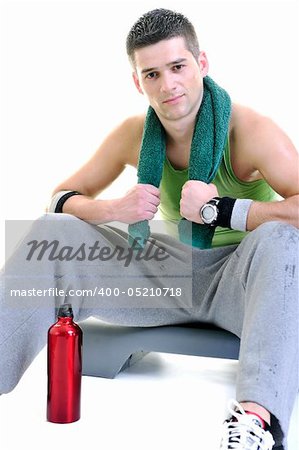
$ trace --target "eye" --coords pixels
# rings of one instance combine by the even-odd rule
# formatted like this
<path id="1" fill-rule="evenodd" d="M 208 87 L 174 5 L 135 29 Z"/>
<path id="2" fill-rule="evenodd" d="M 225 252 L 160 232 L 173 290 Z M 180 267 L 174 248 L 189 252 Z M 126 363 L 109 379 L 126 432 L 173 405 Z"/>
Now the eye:
<path id="1" fill-rule="evenodd" d="M 182 67 L 186 67 L 182 64 L 178 64 L 174 66 L 173 67 L 173 71 L 178 72 L 176 71 L 180 71 L 184 68 Z"/>
<path id="2" fill-rule="evenodd" d="M 145 78 L 147 79 L 151 79 L 149 80 L 157 78 L 158 74 L 157 72 L 151 72 L 147 74 Z"/>

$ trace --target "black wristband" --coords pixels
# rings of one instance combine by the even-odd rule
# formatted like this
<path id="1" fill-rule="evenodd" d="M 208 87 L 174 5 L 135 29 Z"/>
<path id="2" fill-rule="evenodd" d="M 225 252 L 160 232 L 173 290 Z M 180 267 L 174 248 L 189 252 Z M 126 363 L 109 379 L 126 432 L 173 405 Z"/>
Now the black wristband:
<path id="1" fill-rule="evenodd" d="M 231 228 L 231 220 L 232 212 L 236 199 L 235 199 L 228 197 L 221 197 L 217 206 L 218 208 L 218 214 L 215 225 L 213 226 L 219 226 L 225 228 Z"/>
<path id="2" fill-rule="evenodd" d="M 61 197 L 58 201 L 55 208 L 55 213 L 62 213 L 63 211 L 63 206 L 66 201 L 67 200 L 71 197 L 75 195 L 82 195 L 80 192 L 76 191 L 70 191 L 72 192 L 68 192 Z"/>

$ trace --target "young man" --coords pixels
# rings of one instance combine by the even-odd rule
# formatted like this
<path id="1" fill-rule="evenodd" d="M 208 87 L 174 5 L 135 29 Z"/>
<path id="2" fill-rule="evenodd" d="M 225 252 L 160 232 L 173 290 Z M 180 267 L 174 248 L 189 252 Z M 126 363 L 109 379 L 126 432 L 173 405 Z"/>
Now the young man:
<path id="1" fill-rule="evenodd" d="M 289 421 L 298 387 L 298 301 L 296 280 L 298 268 L 298 153 L 288 138 L 272 121 L 241 105 L 231 104 L 228 95 L 208 77 L 209 64 L 205 52 L 200 51 L 193 26 L 184 15 L 162 9 L 147 12 L 134 24 L 127 38 L 127 52 L 133 68 L 133 79 L 138 91 L 147 98 L 151 107 L 147 115 L 129 118 L 108 136 L 91 160 L 76 173 L 55 189 L 49 212 L 65 213 L 66 223 L 79 218 L 76 223 L 85 235 L 97 233 L 98 238 L 113 245 L 125 236 L 106 226 L 94 227 L 113 221 L 134 225 L 153 219 L 159 208 L 175 238 L 165 238 L 165 244 L 170 253 L 186 246 L 177 241 L 182 217 L 195 225 L 193 233 L 201 235 L 203 228 L 211 234 L 209 244 L 202 246 L 194 243 L 192 273 L 192 307 L 188 308 L 179 305 L 162 312 L 160 308 L 131 309 L 114 311 L 100 310 L 98 316 L 115 322 L 149 326 L 192 321 L 208 321 L 227 329 L 241 337 L 236 402 L 231 406 L 230 415 L 224 425 L 221 449 L 264 450 L 285 448 Z M 139 182 L 120 199 L 102 200 L 95 197 L 120 175 L 127 164 L 138 168 Z M 197 147 L 208 149 L 210 138 L 221 149 L 214 163 L 202 153 L 197 153 Z M 27 362 L 18 368 L 18 374 L 2 392 L 11 390 L 41 346 L 42 342 L 32 350 Z M 209 175 L 198 178 L 198 167 L 211 164 Z M 51 323 L 52 315 L 43 318 L 43 330 Z M 20 253 L 11 263 L 15 268 L 22 260 Z M 145 160 L 147 148 L 152 159 Z M 78 267 L 78 274 L 82 276 L 83 267 Z M 159 147 L 160 154 L 150 153 Z M 7 381 L 12 373 L 5 371 Z M 265 326 L 270 318 L 272 327 Z M 276 200 L 276 192 L 283 200 Z M 83 318 L 78 307 L 78 318 Z M 156 128 L 162 129 L 156 136 Z M 156 162 L 162 154 L 162 162 Z M 156 169 L 162 173 L 156 177 Z"/>

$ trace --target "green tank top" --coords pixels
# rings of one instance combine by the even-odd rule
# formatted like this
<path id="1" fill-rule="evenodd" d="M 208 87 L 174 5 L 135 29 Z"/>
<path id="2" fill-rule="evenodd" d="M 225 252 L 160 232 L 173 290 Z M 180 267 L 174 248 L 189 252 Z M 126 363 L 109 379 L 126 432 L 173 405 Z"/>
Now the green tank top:
<path id="1" fill-rule="evenodd" d="M 245 199 L 251 199 L 261 201 L 273 201 L 278 197 L 275 191 L 269 186 L 265 180 L 259 180 L 251 182 L 245 182 L 238 179 L 233 172 L 231 165 L 229 139 L 227 139 L 221 164 L 212 183 L 216 185 L 220 197 L 226 196 L 234 198 Z M 178 170 L 173 167 L 166 157 L 160 187 L 160 205 L 159 207 L 160 215 L 163 220 L 165 231 L 178 239 L 178 234 L 177 225 L 181 217 L 179 211 L 179 206 L 182 187 L 188 179 L 188 169 Z M 239 243 L 247 233 L 225 228 L 217 227 L 215 233 L 212 243 L 212 247 L 216 247 Z"/>

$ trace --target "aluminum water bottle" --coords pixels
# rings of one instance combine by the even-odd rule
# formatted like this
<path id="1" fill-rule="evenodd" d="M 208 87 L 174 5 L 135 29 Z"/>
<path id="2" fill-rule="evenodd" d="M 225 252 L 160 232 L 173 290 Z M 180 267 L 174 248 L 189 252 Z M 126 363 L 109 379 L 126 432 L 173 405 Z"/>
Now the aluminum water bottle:
<path id="1" fill-rule="evenodd" d="M 80 419 L 81 382 L 82 374 L 82 330 L 73 320 L 73 312 L 71 304 L 64 304 L 58 309 L 57 321 L 48 329 L 48 367 L 47 365 L 48 377 L 47 408 L 47 420 L 56 423 L 69 423 Z"/>

